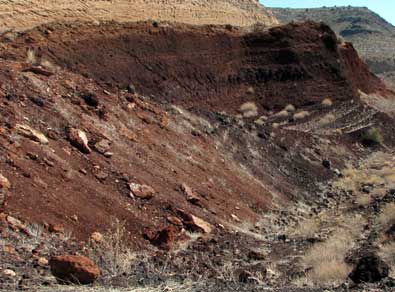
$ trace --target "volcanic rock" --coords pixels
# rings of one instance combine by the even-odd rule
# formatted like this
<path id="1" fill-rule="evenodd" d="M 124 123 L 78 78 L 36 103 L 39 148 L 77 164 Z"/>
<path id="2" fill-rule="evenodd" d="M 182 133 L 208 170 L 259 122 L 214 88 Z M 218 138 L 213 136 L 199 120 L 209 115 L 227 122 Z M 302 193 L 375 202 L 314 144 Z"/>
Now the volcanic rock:
<path id="1" fill-rule="evenodd" d="M 49 142 L 48 140 L 44 134 L 34 129 L 29 126 L 20 124 L 18 124 L 17 123 L 16 128 L 17 133 L 30 139 L 34 141 L 38 142 L 42 144 L 48 144 Z"/>
<path id="2" fill-rule="evenodd" d="M 199 197 L 196 194 L 189 186 L 184 183 L 180 186 L 180 188 L 186 197 L 187 201 L 188 201 L 193 204 L 199 206 L 201 206 L 201 201 Z"/>
<path id="3" fill-rule="evenodd" d="M 77 148 L 82 152 L 86 154 L 90 154 L 91 150 L 88 144 L 88 140 L 87 136 L 85 132 L 79 129 L 74 128 L 70 128 L 67 130 L 68 134 L 68 138 L 71 144 Z"/>
<path id="4" fill-rule="evenodd" d="M 62 283 L 87 284 L 91 284 L 97 279 L 101 272 L 97 265 L 93 261 L 88 258 L 81 256 L 66 255 L 64 256 L 56 256 L 51 258 L 49 262 L 52 274 Z"/>
<path id="5" fill-rule="evenodd" d="M 361 282 L 369 283 L 373 283 L 378 282 L 387 277 L 389 273 L 389 267 L 379 256 L 372 252 L 368 252 L 361 256 L 353 270 L 350 274 L 349 277 L 353 282 L 358 283 L 363 283 Z"/>
<path id="6" fill-rule="evenodd" d="M 162 249 L 169 250 L 173 247 L 175 243 L 180 232 L 179 231 L 175 226 L 169 226 L 161 230 L 155 232 L 151 231 L 145 232 L 144 237 L 148 240 L 154 245 Z"/>
<path id="7" fill-rule="evenodd" d="M 151 199 L 155 194 L 156 193 L 154 189 L 151 187 L 147 185 L 143 185 L 135 183 L 130 183 L 129 186 L 131 193 L 132 198 L 133 196 L 137 197 L 141 199 Z"/>
<path id="8" fill-rule="evenodd" d="M 195 232 L 210 233 L 211 233 L 213 229 L 212 225 L 202 219 L 197 217 L 182 210 L 178 210 L 177 212 L 183 223 L 187 228 Z"/>

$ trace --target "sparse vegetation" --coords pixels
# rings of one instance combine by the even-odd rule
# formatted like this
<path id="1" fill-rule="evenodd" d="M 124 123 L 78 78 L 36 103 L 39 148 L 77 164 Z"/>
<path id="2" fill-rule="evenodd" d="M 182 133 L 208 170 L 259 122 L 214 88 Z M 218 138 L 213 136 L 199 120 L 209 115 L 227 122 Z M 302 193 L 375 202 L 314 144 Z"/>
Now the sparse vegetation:
<path id="1" fill-rule="evenodd" d="M 292 233 L 292 236 L 307 239 L 312 238 L 316 235 L 320 228 L 320 221 L 314 218 L 310 218 L 301 222 Z"/>
<path id="2" fill-rule="evenodd" d="M 286 110 L 282 110 L 274 115 L 277 117 L 282 118 L 287 118 L 289 116 L 289 112 Z"/>
<path id="3" fill-rule="evenodd" d="M 114 219 L 108 232 L 103 235 L 103 240 L 99 243 L 92 243 L 90 251 L 90 256 L 100 267 L 103 273 L 103 277 L 109 278 L 131 272 L 132 263 L 136 258 L 136 254 L 131 251 L 127 244 L 127 234 L 124 222 L 119 221 L 118 219 Z"/>
<path id="4" fill-rule="evenodd" d="M 37 65 L 38 64 L 38 60 L 36 56 L 36 54 L 33 50 L 29 49 L 27 52 L 26 63 L 34 65 Z"/>
<path id="5" fill-rule="evenodd" d="M 288 104 L 284 109 L 285 111 L 290 112 L 295 112 L 296 109 L 294 105 L 290 104 Z"/>
<path id="6" fill-rule="evenodd" d="M 304 119 L 310 115 L 308 111 L 301 111 L 299 112 L 298 112 L 293 115 L 293 119 L 296 120 L 300 120 Z"/>
<path id="7" fill-rule="evenodd" d="M 395 203 L 390 203 L 386 205 L 385 205 L 380 214 L 378 218 L 378 222 L 383 229 L 386 229 L 391 226 L 390 225 L 395 223 Z"/>
<path id="8" fill-rule="evenodd" d="M 379 129 L 374 127 L 375 128 L 371 128 L 364 133 L 362 137 L 362 139 L 365 144 L 372 145 L 382 144 L 384 140 L 380 130 Z"/>
<path id="9" fill-rule="evenodd" d="M 359 207 L 365 207 L 369 206 L 372 202 L 373 200 L 371 195 L 369 194 L 358 194 L 355 200 L 355 204 Z"/>
<path id="10" fill-rule="evenodd" d="M 256 121 L 255 119 L 255 124 L 260 125 L 262 125 L 260 126 L 264 125 L 267 119 L 267 118 L 266 116 L 263 116 L 259 117 Z"/>
<path id="11" fill-rule="evenodd" d="M 322 106 L 327 107 L 331 107 L 333 104 L 332 100 L 329 98 L 325 98 L 321 103 Z"/>
<path id="12" fill-rule="evenodd" d="M 258 114 L 258 108 L 254 102 L 247 102 L 240 106 L 239 110 L 243 116 L 245 118 L 249 118 L 256 117 Z"/>

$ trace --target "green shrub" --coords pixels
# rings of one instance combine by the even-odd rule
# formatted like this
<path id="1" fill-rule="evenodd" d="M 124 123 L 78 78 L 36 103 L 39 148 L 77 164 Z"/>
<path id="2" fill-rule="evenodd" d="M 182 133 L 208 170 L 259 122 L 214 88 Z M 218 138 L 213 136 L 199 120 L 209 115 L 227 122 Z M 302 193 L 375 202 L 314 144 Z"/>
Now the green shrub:
<path id="1" fill-rule="evenodd" d="M 365 132 L 362 138 L 363 138 L 363 142 L 368 145 L 382 144 L 383 142 L 383 137 L 379 129 L 377 128 L 372 128 Z"/>

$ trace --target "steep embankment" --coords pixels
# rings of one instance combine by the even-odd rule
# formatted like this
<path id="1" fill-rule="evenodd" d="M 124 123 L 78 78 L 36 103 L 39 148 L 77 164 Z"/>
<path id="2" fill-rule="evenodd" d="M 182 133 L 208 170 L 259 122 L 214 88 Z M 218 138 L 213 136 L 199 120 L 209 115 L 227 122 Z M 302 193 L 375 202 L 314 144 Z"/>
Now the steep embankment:
<path id="1" fill-rule="evenodd" d="M 332 141 L 323 143 L 310 133 L 323 123 L 319 122 L 308 130 L 296 127 L 282 130 L 282 126 L 296 121 L 273 114 L 270 109 L 280 109 L 290 102 L 300 110 L 309 110 L 310 118 L 321 117 L 321 100 L 329 97 L 336 106 L 351 107 L 341 117 L 340 125 L 347 122 L 353 115 L 365 110 L 359 104 L 356 93 L 358 88 L 368 93 L 382 88 L 381 82 L 369 72 L 349 43 L 338 46 L 334 33 L 325 25 L 306 23 L 273 28 L 267 31 L 247 33 L 222 28 L 181 26 L 155 27 L 150 24 L 121 25 L 112 23 L 104 26 L 83 25 L 77 30 L 75 26 L 57 25 L 44 27 L 22 34 L 13 41 L 4 38 L 0 73 L 1 95 L 1 172 L 11 183 L 11 190 L 4 203 L 5 212 L 28 221 L 61 224 L 80 238 L 86 238 L 92 231 L 105 229 L 113 216 L 126 221 L 135 244 L 145 243 L 142 235 L 146 229 L 158 231 L 168 224 L 168 216 L 178 216 L 180 208 L 215 224 L 253 223 L 262 212 L 273 206 L 287 204 L 292 198 L 313 200 L 316 183 L 332 177 L 332 172 L 321 165 L 323 157 L 337 157 L 332 160 L 334 167 L 343 168 L 342 156 L 351 155 L 351 149 L 336 155 L 339 143 L 350 149 L 353 136 L 342 136 L 335 129 L 325 136 L 333 135 Z M 233 115 L 246 100 L 259 104 L 259 114 L 270 116 L 268 122 L 253 124 L 254 119 L 240 119 Z M 140 94 L 200 110 L 205 119 L 170 105 L 158 105 Z M 144 193 L 130 197 L 130 183 L 148 185 L 155 190 L 144 188 Z M 118 89 L 132 83 L 136 85 L 138 94 L 129 93 Z M 375 121 L 378 117 L 373 114 L 364 117 L 363 123 Z M 54 63 L 75 72 L 55 69 Z M 359 119 L 355 119 L 353 126 L 358 129 Z M 24 62 L 27 54 L 32 65 Z M 46 69 L 40 69 L 36 64 L 42 64 Z"/>
<path id="2" fill-rule="evenodd" d="M 348 41 L 353 43 L 361 56 L 368 64 L 371 70 L 376 73 L 382 73 L 395 71 L 395 27 L 378 15 L 367 8 L 359 7 L 333 7 L 329 8 L 305 9 L 287 9 L 277 8 L 271 9 L 280 22 L 285 23 L 293 21 L 305 21 L 309 20 L 325 22 L 338 34 Z"/>
<path id="3" fill-rule="evenodd" d="M 162 0 L 158 1 L 150 0 L 117 0 L 113 1 L 101 0 L 78 1 L 50 0 L 18 1 L 13 0 L 0 2 L 0 31 L 10 29 L 19 31 L 31 28 L 48 22 L 105 21 L 130 22 L 151 20 L 160 21 L 166 21 L 195 24 L 230 24 L 240 26 L 252 25 L 258 22 L 267 25 L 278 24 L 274 16 L 255 0 L 244 0 L 240 1 L 230 0 L 210 0 L 190 1 Z"/>
<path id="4" fill-rule="evenodd" d="M 16 40 L 12 45 L 13 49 L 6 49 L 1 52 L 1 56 L 22 60 L 26 58 L 26 45 L 39 56 L 50 60 L 54 63 L 96 80 L 109 87 L 125 88 L 132 83 L 138 91 L 162 101 L 166 101 L 186 106 L 234 113 L 243 102 L 255 100 L 262 111 L 277 110 L 290 103 L 298 106 L 315 104 L 326 98 L 337 100 L 347 100 L 354 97 L 358 89 L 368 93 L 379 89 L 383 86 L 378 79 L 370 73 L 350 43 L 338 45 L 335 34 L 325 25 L 307 23 L 305 24 L 292 24 L 267 30 L 247 33 L 243 30 L 222 28 L 185 26 L 155 27 L 150 24 L 128 25 L 109 24 L 100 26 L 86 25 L 77 30 L 72 26 L 60 25 L 34 30 Z"/>

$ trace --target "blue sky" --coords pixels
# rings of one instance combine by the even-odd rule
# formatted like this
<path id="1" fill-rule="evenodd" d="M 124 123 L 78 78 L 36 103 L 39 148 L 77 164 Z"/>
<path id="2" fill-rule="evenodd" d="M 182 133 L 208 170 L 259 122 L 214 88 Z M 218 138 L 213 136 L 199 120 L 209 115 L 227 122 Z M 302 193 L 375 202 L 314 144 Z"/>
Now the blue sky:
<path id="1" fill-rule="evenodd" d="M 388 21 L 395 25 L 395 0 L 342 0 L 290 0 L 259 0 L 264 5 L 270 7 L 278 7 L 301 8 L 309 8 L 327 6 L 349 6 L 347 5 L 356 6 L 364 6 L 368 7 L 380 15 Z"/>

